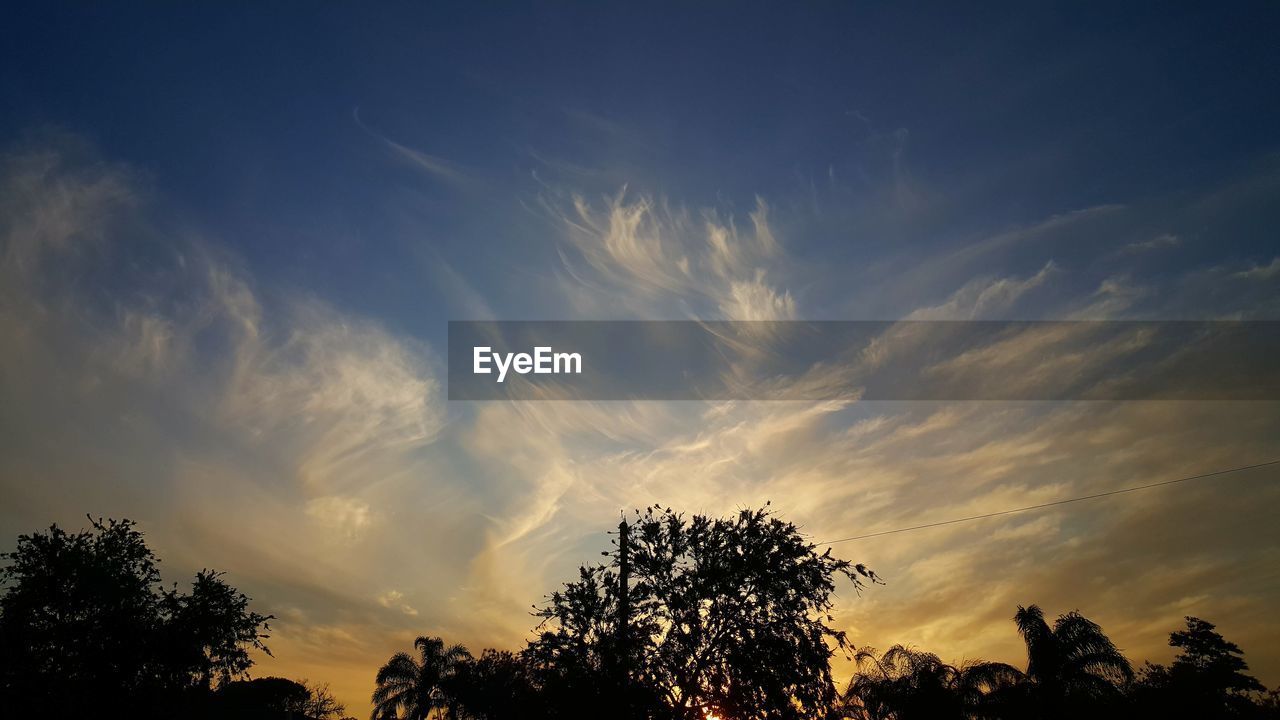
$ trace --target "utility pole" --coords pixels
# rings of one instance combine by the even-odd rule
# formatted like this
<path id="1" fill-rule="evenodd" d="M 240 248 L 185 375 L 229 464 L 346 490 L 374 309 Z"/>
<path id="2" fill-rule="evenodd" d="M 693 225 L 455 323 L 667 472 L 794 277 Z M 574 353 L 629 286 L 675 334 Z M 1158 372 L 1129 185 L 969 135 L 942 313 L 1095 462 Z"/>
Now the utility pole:
<path id="1" fill-rule="evenodd" d="M 635 712 L 631 709 L 630 687 L 630 653 L 629 622 L 631 613 L 629 591 L 630 560 L 629 555 L 629 527 L 624 518 L 618 525 L 618 601 L 616 625 L 617 659 L 617 667 L 619 678 L 619 690 L 624 693 L 625 713 L 624 717 L 631 718 Z"/>

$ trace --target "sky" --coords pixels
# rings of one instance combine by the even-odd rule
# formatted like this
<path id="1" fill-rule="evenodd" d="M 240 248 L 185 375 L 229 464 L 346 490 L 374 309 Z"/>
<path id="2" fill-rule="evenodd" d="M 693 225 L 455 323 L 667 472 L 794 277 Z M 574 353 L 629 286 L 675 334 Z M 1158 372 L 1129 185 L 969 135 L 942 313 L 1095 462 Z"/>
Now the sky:
<path id="1" fill-rule="evenodd" d="M 170 582 L 214 566 L 278 620 L 255 673 L 327 681 L 355 715 L 365 714 L 377 666 L 420 634 L 515 650 L 531 635 L 530 606 L 598 556 L 621 510 L 655 503 L 716 515 L 767 502 L 818 542 L 1280 459 L 1280 405 L 1274 402 L 449 402 L 444 398 L 447 320 L 1280 319 L 1280 8 L 1273 4 L 1024 4 L 813 3 L 797 6 L 711 2 L 694 4 L 278 4 L 255 8 L 37 3 L 9 7 L 0 48 L 0 538 L 101 515 L 139 520 Z M 1074 506 L 835 545 L 841 555 L 874 568 L 888 584 L 840 596 L 835 619 L 858 646 L 918 645 L 944 657 L 1024 661 L 1011 618 L 1018 604 L 1040 603 L 1050 615 L 1079 608 L 1136 660 L 1169 661 L 1168 635 L 1187 614 L 1215 621 L 1269 687 L 1280 684 L 1280 479 L 1273 467 Z M 1009 379 L 1061 340 L 1032 334 L 992 350 Z"/>

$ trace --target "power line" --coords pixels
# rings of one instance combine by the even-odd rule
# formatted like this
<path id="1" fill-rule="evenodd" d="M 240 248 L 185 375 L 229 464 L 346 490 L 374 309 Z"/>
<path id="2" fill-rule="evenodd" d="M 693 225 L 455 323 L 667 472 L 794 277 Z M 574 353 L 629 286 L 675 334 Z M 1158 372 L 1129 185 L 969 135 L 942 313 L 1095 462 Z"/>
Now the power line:
<path id="1" fill-rule="evenodd" d="M 887 535 L 943 526 L 1034 510 L 1164 486 L 1280 464 L 1280 459 L 1222 470 L 1191 476 L 1141 485 L 1088 495 L 1006 510 L 878 532 L 817 543 L 821 545 L 829 545 Z"/>

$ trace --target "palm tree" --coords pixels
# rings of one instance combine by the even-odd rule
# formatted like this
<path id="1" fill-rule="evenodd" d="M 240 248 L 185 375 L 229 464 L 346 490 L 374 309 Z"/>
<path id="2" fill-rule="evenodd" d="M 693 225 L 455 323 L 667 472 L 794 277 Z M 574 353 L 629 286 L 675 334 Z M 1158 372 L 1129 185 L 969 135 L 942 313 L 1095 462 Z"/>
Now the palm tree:
<path id="1" fill-rule="evenodd" d="M 1075 611 L 1060 615 L 1050 629 L 1039 606 L 1033 605 L 1024 608 L 1020 605 L 1014 619 L 1027 647 L 1028 661 L 1026 673 L 1042 706 L 1054 710 L 1053 714 L 1067 714 L 1067 705 L 1090 704 L 1115 698 L 1134 675 L 1130 664 L 1099 626 Z"/>
<path id="2" fill-rule="evenodd" d="M 376 678 L 377 686 L 372 696 L 373 710 L 370 720 L 425 720 L 429 718 L 458 718 L 458 708 L 449 691 L 451 683 L 473 658 L 463 645 L 444 646 L 443 639 L 423 636 L 415 639 L 414 646 L 419 651 L 420 659 L 416 659 L 408 653 L 396 653 L 378 672 Z"/>
<path id="3" fill-rule="evenodd" d="M 994 717 L 1002 696 L 1017 686 L 1023 677 L 1020 671 L 1004 663 L 972 661 L 956 666 L 944 663 L 934 654 L 896 645 L 877 658 L 872 648 L 862 649 L 854 656 L 859 668 L 869 668 L 852 679 L 844 695 L 846 709 L 850 716 L 862 720 L 913 720 L 920 718 L 945 720 Z"/>

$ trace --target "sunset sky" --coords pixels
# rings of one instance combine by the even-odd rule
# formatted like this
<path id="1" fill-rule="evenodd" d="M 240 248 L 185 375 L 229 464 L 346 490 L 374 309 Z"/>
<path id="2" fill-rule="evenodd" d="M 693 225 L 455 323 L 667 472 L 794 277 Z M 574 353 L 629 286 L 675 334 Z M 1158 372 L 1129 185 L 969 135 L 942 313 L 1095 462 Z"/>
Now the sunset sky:
<path id="1" fill-rule="evenodd" d="M 88 515 L 137 519 L 172 582 L 212 566 L 278 620 L 255 672 L 329 683 L 353 715 L 365 716 L 377 666 L 422 633 L 480 648 L 518 649 L 532 632 L 531 606 L 606 548 L 620 510 L 659 504 L 716 515 L 767 502 L 819 542 L 1280 459 L 1280 402 L 449 402 L 445 398 L 447 320 L 1280 319 L 1280 4 L 1115 7 L 993 2 L 959 15 L 947 4 L 817 3 L 760 8 L 718 2 L 596 7 L 585 4 L 277 4 L 253 9 L 157 3 L 9 7 L 0 33 L 0 548 L 53 522 L 80 529 Z M 1273 467 L 1053 509 L 839 544 L 837 554 L 872 567 L 888 582 L 859 595 L 843 585 L 836 619 L 857 645 L 913 644 L 950 659 L 1025 660 L 1011 617 L 1018 604 L 1040 603 L 1051 616 L 1074 609 L 1099 622 L 1131 659 L 1168 662 L 1167 636 L 1190 614 L 1216 622 L 1269 687 L 1280 680 L 1280 471 Z M 991 349 L 1009 382 L 1056 339 L 1031 335 Z"/>

